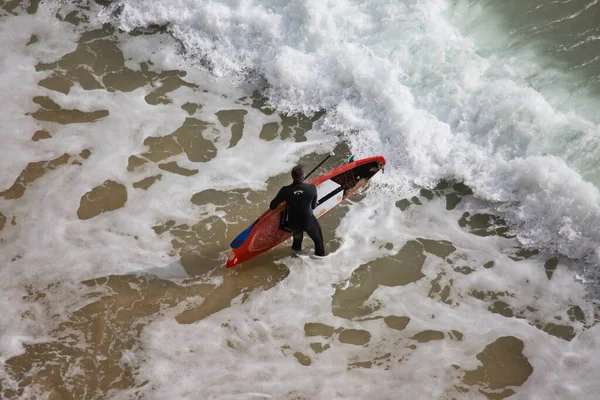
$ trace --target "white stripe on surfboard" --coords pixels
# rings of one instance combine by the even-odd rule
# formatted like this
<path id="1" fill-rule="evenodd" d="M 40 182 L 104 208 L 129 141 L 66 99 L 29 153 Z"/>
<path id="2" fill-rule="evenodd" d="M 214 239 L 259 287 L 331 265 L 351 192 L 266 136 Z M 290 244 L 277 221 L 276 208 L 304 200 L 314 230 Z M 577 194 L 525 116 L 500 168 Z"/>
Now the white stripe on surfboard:
<path id="1" fill-rule="evenodd" d="M 343 197 L 343 191 L 340 190 L 337 194 L 333 196 L 321 204 L 318 205 L 313 211 L 314 215 L 318 218 L 330 210 L 342 201 Z M 327 180 L 318 185 L 317 186 L 318 199 L 322 199 L 331 193 L 335 191 L 342 186 L 331 180 Z"/>

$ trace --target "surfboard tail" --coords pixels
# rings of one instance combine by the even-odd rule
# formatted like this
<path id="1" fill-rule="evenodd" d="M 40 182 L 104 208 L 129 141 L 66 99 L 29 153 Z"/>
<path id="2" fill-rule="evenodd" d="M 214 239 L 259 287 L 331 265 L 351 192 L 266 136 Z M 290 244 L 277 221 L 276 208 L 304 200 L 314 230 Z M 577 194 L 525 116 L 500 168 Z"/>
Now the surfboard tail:
<path id="1" fill-rule="evenodd" d="M 226 263 L 226 268 L 230 268 L 238 264 L 238 259 L 236 255 L 234 250 L 233 249 L 229 251 L 228 257 Z"/>

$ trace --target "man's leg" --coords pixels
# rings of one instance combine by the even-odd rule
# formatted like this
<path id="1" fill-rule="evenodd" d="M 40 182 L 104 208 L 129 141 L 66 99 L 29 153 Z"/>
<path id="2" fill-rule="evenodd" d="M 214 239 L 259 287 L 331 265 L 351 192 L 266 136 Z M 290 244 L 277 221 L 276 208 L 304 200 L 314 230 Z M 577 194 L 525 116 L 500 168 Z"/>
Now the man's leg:
<path id="1" fill-rule="evenodd" d="M 314 243 L 315 247 L 315 256 L 325 256 L 325 252 L 324 247 L 322 231 L 319 223 L 317 219 L 313 217 L 313 221 L 309 223 L 306 231 L 307 233 Z"/>
<path id="2" fill-rule="evenodd" d="M 297 251 L 301 251 L 301 249 L 303 238 L 303 231 L 294 231 L 293 234 L 293 239 L 292 250 Z"/>

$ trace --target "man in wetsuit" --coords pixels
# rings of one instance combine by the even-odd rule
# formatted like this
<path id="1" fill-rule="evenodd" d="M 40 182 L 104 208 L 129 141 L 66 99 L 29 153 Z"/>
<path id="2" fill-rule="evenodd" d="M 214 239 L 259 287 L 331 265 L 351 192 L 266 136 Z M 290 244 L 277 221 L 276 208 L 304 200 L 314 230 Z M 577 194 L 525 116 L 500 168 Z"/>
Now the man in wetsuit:
<path id="1" fill-rule="evenodd" d="M 315 185 L 304 183 L 305 173 L 302 165 L 297 165 L 292 170 L 293 183 L 287 186 L 282 187 L 275 198 L 270 202 L 270 209 L 273 210 L 277 208 L 282 201 L 285 201 L 288 209 L 288 227 L 293 231 L 293 240 L 292 249 L 300 252 L 303 239 L 303 233 L 306 232 L 315 244 L 315 256 L 325 256 L 322 231 L 319 223 L 313 213 L 313 209 L 317 208 L 317 190 Z"/>

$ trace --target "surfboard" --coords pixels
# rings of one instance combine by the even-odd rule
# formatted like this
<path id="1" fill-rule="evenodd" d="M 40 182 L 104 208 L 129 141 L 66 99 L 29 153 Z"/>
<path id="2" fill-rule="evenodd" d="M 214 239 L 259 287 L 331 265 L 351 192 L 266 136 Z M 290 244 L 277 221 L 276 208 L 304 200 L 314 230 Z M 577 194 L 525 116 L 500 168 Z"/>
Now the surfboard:
<path id="1" fill-rule="evenodd" d="M 317 186 L 318 200 L 318 206 L 312 211 L 316 217 L 320 218 L 353 194 L 364 185 L 378 172 L 385 166 L 386 161 L 383 156 L 375 156 L 348 163 L 318 177 L 310 182 Z M 231 249 L 228 256 L 226 267 L 229 268 L 239 264 L 271 249 L 289 238 L 293 234 L 285 227 L 286 208 L 283 202 L 276 210 L 268 210 L 260 216 L 245 230 L 236 237 L 230 244 Z"/>

